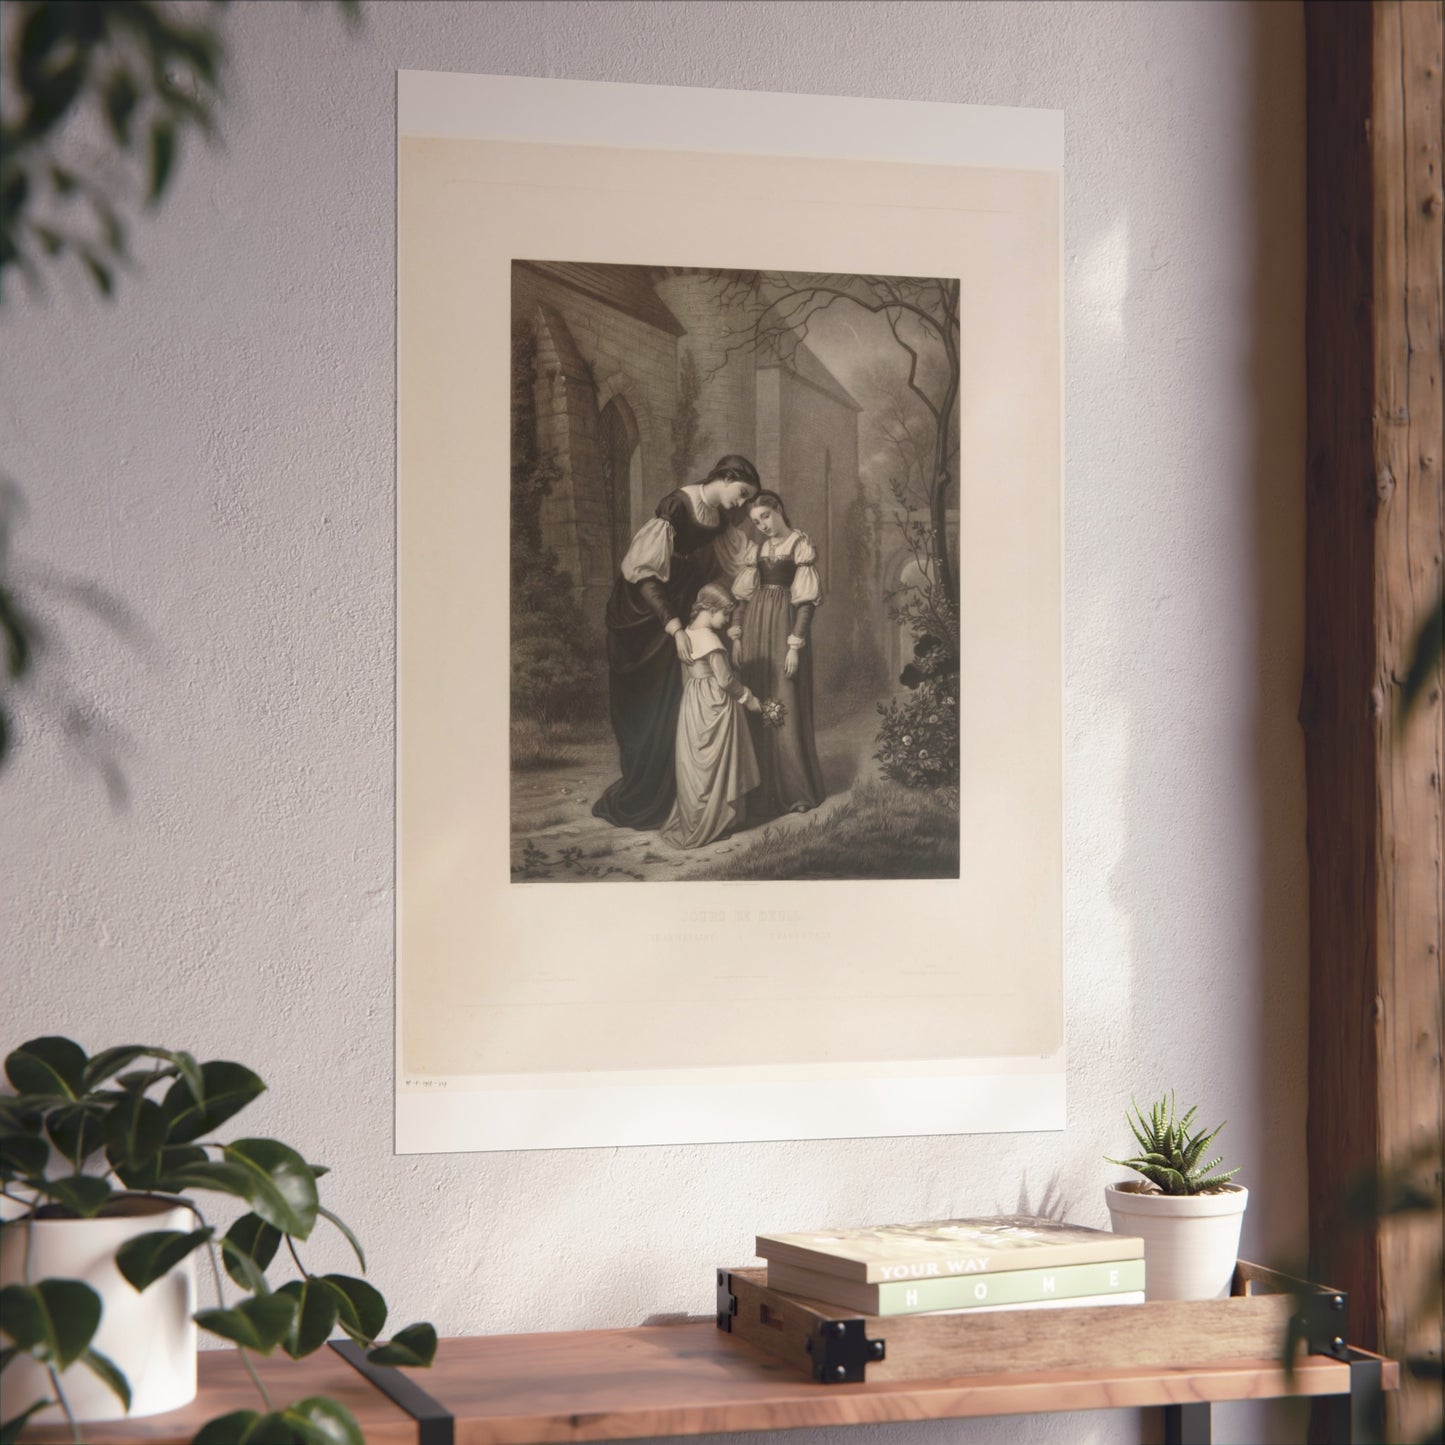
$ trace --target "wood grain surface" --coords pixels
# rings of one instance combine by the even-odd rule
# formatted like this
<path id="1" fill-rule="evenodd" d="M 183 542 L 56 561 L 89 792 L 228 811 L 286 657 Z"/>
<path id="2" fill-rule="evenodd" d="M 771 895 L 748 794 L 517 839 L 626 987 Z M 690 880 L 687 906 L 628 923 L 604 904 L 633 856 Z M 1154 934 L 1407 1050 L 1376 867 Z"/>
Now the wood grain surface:
<path id="1" fill-rule="evenodd" d="M 1199 1369 L 1121 1367 L 1095 1370 L 1060 1369 L 920 1381 L 823 1386 L 707 1322 L 599 1331 L 476 1337 L 442 1341 L 433 1368 L 407 1374 L 457 1416 L 454 1445 L 521 1445 L 525 1442 L 588 1441 L 1089 1409 L 1273 1397 L 1291 1392 L 1275 1360 L 1245 1360 Z M 399 1445 L 417 1440 L 414 1424 L 340 1360 L 317 1355 L 300 1362 L 262 1361 L 264 1377 L 280 1402 L 323 1391 L 341 1399 L 362 1422 L 369 1445 Z M 86 1440 L 109 1445 L 180 1445 L 206 1418 L 254 1404 L 254 1394 L 231 1352 L 208 1352 L 202 1359 L 202 1394 L 187 1409 L 131 1423 L 87 1427 Z M 1348 1366 L 1313 1358 L 1302 1362 L 1294 1392 L 1305 1396 L 1347 1390 Z M 48 1429 L 27 1434 L 25 1440 L 59 1442 L 65 1432 Z M 1386 1382 L 1393 1389 L 1398 1373 L 1387 1363 Z"/>
<path id="2" fill-rule="evenodd" d="M 1351 1335 L 1366 1348 L 1441 1356 L 1445 1327 L 1440 1301 L 1422 1307 L 1423 1290 L 1440 1273 L 1441 1216 L 1380 1228 L 1350 1226 L 1343 1204 L 1360 1175 L 1425 1150 L 1437 1171 L 1445 1145 L 1445 1076 L 1441 1070 L 1445 952 L 1445 719 L 1438 668 L 1402 725 L 1399 693 L 1422 625 L 1441 590 L 1445 535 L 1442 438 L 1442 5 L 1436 0 L 1306 5 L 1307 147 L 1307 319 L 1306 660 L 1300 711 L 1306 746 L 1311 953 L 1309 1158 L 1312 1271 L 1350 1292 Z M 1438 1412 L 1438 1393 L 1411 1381 L 1392 1410 L 1391 1434 L 1417 1439 Z"/>
<path id="3" fill-rule="evenodd" d="M 295 1362 L 285 1357 L 254 1360 L 258 1373 L 278 1409 L 318 1393 L 332 1397 L 351 1411 L 362 1427 L 368 1445 L 416 1445 L 418 1430 L 412 1417 L 376 1390 L 362 1375 L 328 1349 Z M 85 1425 L 83 1432 L 87 1445 L 175 1445 L 188 1441 L 205 1422 L 235 1410 L 265 1408 L 235 1349 L 205 1350 L 199 1356 L 199 1394 L 191 1404 L 181 1409 L 134 1420 Z M 69 1442 L 71 1436 L 63 1425 L 28 1430 L 22 1438 L 26 1442 Z M 425 1371 L 414 1372 L 425 1389 Z"/>
<path id="4" fill-rule="evenodd" d="M 1177 1368 L 1278 1357 L 1294 1305 L 1292 1294 L 1240 1295 L 1226 1300 L 1154 1303 L 983 1313 L 929 1313 L 866 1319 L 865 1337 L 885 1341 L 885 1358 L 866 1367 L 868 1382 L 944 1377 L 1066 1367 L 1073 1371 L 1129 1365 Z M 806 1342 L 822 1321 L 857 1317 L 857 1312 L 832 1304 L 798 1298 L 767 1289 L 765 1270 L 747 1268 L 729 1272 L 738 1304 L 732 1331 L 755 1347 L 803 1370 L 812 1368 Z"/>
<path id="5" fill-rule="evenodd" d="M 1193 1370 L 1160 1368 L 1066 1369 L 852 1385 L 821 1385 L 708 1323 L 571 1334 L 529 1335 L 446 1341 L 427 1388 L 458 1415 L 456 1445 L 520 1445 L 524 1442 L 584 1441 L 982 1416 L 1272 1397 L 1289 1393 L 1277 1361 L 1251 1360 Z M 1348 1366 L 1312 1358 L 1304 1362 L 1296 1378 L 1299 1395 L 1340 1392 L 1348 1388 Z"/>

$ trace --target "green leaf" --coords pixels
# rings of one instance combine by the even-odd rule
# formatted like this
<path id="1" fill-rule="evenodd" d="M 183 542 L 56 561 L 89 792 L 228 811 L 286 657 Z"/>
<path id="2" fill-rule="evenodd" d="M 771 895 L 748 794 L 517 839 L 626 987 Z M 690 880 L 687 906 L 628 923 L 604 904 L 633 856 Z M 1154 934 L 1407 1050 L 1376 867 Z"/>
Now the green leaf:
<path id="1" fill-rule="evenodd" d="M 204 1109 L 210 1106 L 211 1084 L 203 1068 L 187 1050 L 170 1051 L 168 1057 L 189 1089 L 192 1097 Z M 242 1066 L 221 1064 L 223 1070 L 236 1069 Z M 222 1117 L 230 1117 L 236 1110 L 232 1109 Z M 189 1142 L 173 1139 L 172 1142 Z"/>
<path id="2" fill-rule="evenodd" d="M 247 1138 L 222 1147 L 225 1162 L 247 1173 L 252 1189 L 250 1200 L 254 1211 L 283 1232 L 301 1240 L 307 1239 L 314 1227 L 319 1203 L 315 1179 L 304 1159 L 294 1150 L 276 1140 L 261 1138 Z"/>
<path id="3" fill-rule="evenodd" d="M 168 1122 L 168 1141 L 173 1144 L 187 1143 L 200 1138 L 231 1118 L 265 1090 L 265 1084 L 255 1073 L 241 1065 L 228 1061 L 210 1061 L 200 1067 L 196 1078 L 188 1078 L 185 1070 L 162 1101 Z"/>
<path id="4" fill-rule="evenodd" d="M 282 1346 L 293 1360 L 312 1353 L 326 1341 L 338 1317 L 338 1296 L 336 1291 L 314 1276 L 301 1280 L 293 1280 L 282 1286 L 276 1293 L 289 1296 L 297 1302 L 297 1313 Z"/>
<path id="5" fill-rule="evenodd" d="M 7 1181 L 42 1174 L 50 1157 L 50 1147 L 46 1140 L 26 1135 L 0 1137 L 0 1180 Z"/>
<path id="6" fill-rule="evenodd" d="M 208 1241 L 215 1232 L 210 1226 L 189 1233 L 172 1230 L 154 1231 L 134 1237 L 116 1249 L 115 1259 L 118 1270 L 137 1292 L 143 1291 L 168 1273 L 194 1250 Z"/>
<path id="7" fill-rule="evenodd" d="M 352 1230 L 336 1215 L 324 1207 L 318 1206 L 318 1214 L 334 1225 L 344 1236 L 352 1248 L 357 1257 L 361 1269 L 366 1272 L 366 1265 L 364 1252 Z M 313 1174 L 317 1173 L 317 1166 L 312 1165 Z"/>
<path id="8" fill-rule="evenodd" d="M 0 1095 L 0 1136 L 24 1135 L 39 1136 L 43 1122 L 42 1112 L 29 1101 L 14 1095 Z"/>
<path id="9" fill-rule="evenodd" d="M 323 1396 L 313 1396 L 294 1403 L 283 1412 L 283 1417 L 305 1445 L 365 1445 L 365 1439 L 355 1418 L 338 1402 Z"/>
<path id="10" fill-rule="evenodd" d="M 104 1112 L 90 1103 L 66 1104 L 50 1113 L 46 1120 L 46 1131 L 62 1155 L 79 1169 L 90 1156 L 102 1147 L 104 1140 Z"/>
<path id="11" fill-rule="evenodd" d="M 28 1181 L 36 1190 L 83 1217 L 93 1217 L 111 1198 L 114 1192 L 108 1182 L 95 1176 L 73 1175 L 54 1180 L 40 1180 Z"/>
<path id="12" fill-rule="evenodd" d="M 127 1045 L 107 1048 L 91 1058 L 85 1070 L 85 1085 L 88 1090 L 94 1090 L 97 1086 L 118 1073 L 140 1058 L 153 1058 L 163 1065 L 174 1067 L 173 1057 L 169 1051 L 149 1046 L 137 1045 Z M 138 1077 L 148 1079 L 155 1079 L 157 1075 L 163 1076 L 168 1070 L 164 1067 L 158 1070 L 144 1071 Z"/>
<path id="13" fill-rule="evenodd" d="M 56 1402 L 47 1397 L 39 1400 L 28 1407 L 22 1414 L 0 1423 L 0 1445 L 16 1445 L 27 1421 L 39 1411 Z"/>
<path id="14" fill-rule="evenodd" d="M 85 1352 L 99 1325 L 102 1311 L 101 1299 L 96 1291 L 81 1281 L 68 1279 L 46 1279 L 35 1285 L 9 1285 L 0 1290 L 0 1315 L 4 1320 L 4 1329 L 17 1346 L 33 1355 L 37 1359 L 62 1371 Z"/>
<path id="15" fill-rule="evenodd" d="M 223 1240 L 223 1258 L 227 1272 L 236 1283 L 256 1292 L 256 1272 L 265 1270 L 274 1258 L 281 1240 L 281 1232 L 254 1213 L 248 1213 L 237 1220 L 227 1232 Z M 252 1269 L 245 1268 L 248 1262 Z"/>
<path id="16" fill-rule="evenodd" d="M 68 1038 L 57 1036 L 47 1036 L 30 1040 L 9 1054 L 5 1062 L 6 1076 L 19 1094 L 61 1094 L 73 1101 L 83 1092 L 83 1079 L 87 1058 L 83 1049 Z"/>
<path id="17" fill-rule="evenodd" d="M 296 1313 L 296 1301 L 290 1296 L 277 1293 L 254 1296 L 229 1309 L 213 1309 L 197 1312 L 194 1317 L 200 1327 L 259 1353 L 268 1354 L 286 1337 Z"/>
<path id="18" fill-rule="evenodd" d="M 167 1192 L 181 1193 L 187 1190 L 209 1190 L 228 1194 L 252 1202 L 252 1181 L 246 1172 L 228 1163 L 205 1160 L 186 1163 L 163 1173 L 162 1186 Z"/>
<path id="19" fill-rule="evenodd" d="M 94 1373 L 119 1399 L 128 1414 L 131 1404 L 131 1391 L 125 1375 L 108 1356 L 88 1347 L 80 1357 L 80 1362 Z"/>
<path id="20" fill-rule="evenodd" d="M 361 1343 L 371 1345 L 384 1329 L 388 1311 L 385 1298 L 366 1281 L 339 1274 L 327 1274 L 321 1278 L 338 1296 L 338 1318 L 346 1332 Z"/>
<path id="21" fill-rule="evenodd" d="M 228 1240 L 223 1238 L 220 1244 L 223 1264 L 228 1275 L 241 1287 L 255 1294 L 266 1294 L 271 1292 L 264 1273 L 251 1257 Z"/>
<path id="22" fill-rule="evenodd" d="M 168 120 L 159 120 L 152 126 L 150 138 L 150 181 L 148 201 L 153 204 L 160 199 L 169 181 L 176 153 L 176 131 L 174 123 Z"/>
<path id="23" fill-rule="evenodd" d="M 157 1158 L 166 1140 L 166 1121 L 160 1105 L 138 1093 L 129 1095 L 109 1111 L 104 1120 L 104 1133 L 107 1157 L 114 1168 L 138 1171 Z"/>
<path id="24" fill-rule="evenodd" d="M 407 1367 L 423 1367 L 430 1366 L 435 1356 L 437 1341 L 435 1329 L 431 1324 L 422 1322 L 410 1326 L 399 1332 L 389 1343 L 368 1351 L 367 1358 L 371 1363 Z"/>
<path id="25" fill-rule="evenodd" d="M 127 1188 L 153 1192 L 182 1193 L 186 1186 L 172 1181 L 173 1177 L 184 1168 L 209 1162 L 205 1149 L 196 1146 L 184 1145 L 163 1148 L 159 1155 L 138 1166 L 116 1165 L 117 1173 Z"/>
<path id="26" fill-rule="evenodd" d="M 278 1413 L 261 1414 L 251 1410 L 239 1410 L 209 1421 L 192 1439 L 192 1445 L 296 1445 L 297 1436 Z"/>

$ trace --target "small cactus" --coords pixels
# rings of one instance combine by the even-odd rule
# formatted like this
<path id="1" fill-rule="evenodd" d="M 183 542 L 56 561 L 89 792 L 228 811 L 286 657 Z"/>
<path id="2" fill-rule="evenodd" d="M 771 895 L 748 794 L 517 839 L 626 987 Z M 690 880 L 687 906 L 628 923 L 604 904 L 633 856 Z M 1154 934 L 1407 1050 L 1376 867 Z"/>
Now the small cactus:
<path id="1" fill-rule="evenodd" d="M 1175 1197 L 1217 1192 L 1226 1188 L 1238 1169 L 1214 1173 L 1223 1161 L 1221 1155 L 1204 1161 L 1205 1151 L 1223 1128 L 1223 1123 L 1207 1134 L 1190 1130 L 1198 1108 L 1192 1106 L 1181 1118 L 1177 1118 L 1173 1093 L 1153 1105 L 1147 1120 L 1136 1101 L 1132 1100 L 1133 1116 L 1125 1116 L 1140 1148 L 1139 1155 L 1121 1160 L 1106 1156 L 1109 1162 L 1135 1170 L 1161 1193 Z"/>

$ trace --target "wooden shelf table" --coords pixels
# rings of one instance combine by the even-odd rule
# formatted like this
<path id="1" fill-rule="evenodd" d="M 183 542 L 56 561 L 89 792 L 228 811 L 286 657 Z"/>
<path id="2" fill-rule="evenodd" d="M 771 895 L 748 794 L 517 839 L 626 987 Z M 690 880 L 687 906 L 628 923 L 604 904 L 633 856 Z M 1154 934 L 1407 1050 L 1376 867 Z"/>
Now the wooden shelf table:
<path id="1" fill-rule="evenodd" d="M 318 1392 L 339 1397 L 361 1422 L 369 1445 L 533 1445 L 1086 1410 L 1164 1406 L 1169 1439 L 1183 1445 L 1208 1440 L 1212 1402 L 1300 1396 L 1341 1396 L 1335 1434 L 1341 1441 L 1360 1440 L 1361 1411 L 1350 1409 L 1352 1378 L 1357 1405 L 1366 1374 L 1385 1389 L 1398 1388 L 1398 1366 L 1356 1350 L 1350 1363 L 1309 1355 L 1289 1383 L 1276 1360 L 1244 1360 L 1191 1369 L 1129 1368 L 978 1374 L 953 1378 L 836 1385 L 819 1384 L 707 1321 L 595 1331 L 445 1339 L 431 1370 L 372 1372 L 409 1393 L 409 1410 L 399 1405 L 330 1349 L 299 1362 L 272 1359 L 259 1365 L 278 1406 Z M 200 1360 L 201 1390 L 195 1402 L 181 1410 L 140 1420 L 85 1427 L 85 1438 L 97 1445 L 182 1445 L 205 1420 L 237 1408 L 257 1408 L 256 1396 L 233 1351 L 206 1351 Z M 27 1431 L 25 1441 L 57 1442 L 69 1439 L 64 1429 Z"/>

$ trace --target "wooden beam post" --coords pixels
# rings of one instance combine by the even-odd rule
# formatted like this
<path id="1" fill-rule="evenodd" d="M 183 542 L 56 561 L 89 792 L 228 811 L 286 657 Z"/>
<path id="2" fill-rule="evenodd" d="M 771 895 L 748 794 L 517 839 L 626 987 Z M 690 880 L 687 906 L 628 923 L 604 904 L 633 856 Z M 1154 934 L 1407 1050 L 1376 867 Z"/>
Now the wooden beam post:
<path id="1" fill-rule="evenodd" d="M 1359 1175 L 1422 1148 L 1431 1153 L 1437 1186 L 1445 1136 L 1445 1082 L 1442 1078 L 1442 858 L 1445 854 L 1440 668 L 1403 725 L 1398 697 L 1419 629 L 1440 595 L 1445 535 L 1442 495 L 1442 6 L 1439 0 L 1306 3 L 1308 252 L 1307 313 L 1308 416 L 1306 666 L 1300 714 L 1306 742 L 1311 949 L 1309 1159 L 1311 1239 L 1316 1277 L 1350 1291 L 1352 1342 L 1396 1356 L 1412 1351 L 1442 1358 L 1441 1307 L 1421 1307 L 1441 1262 L 1442 1216 L 1384 1228 L 1345 1229 L 1342 1201 Z M 1440 1409 L 1438 1391 L 1407 1385 L 1396 1407 L 1398 1437 L 1417 1439 Z"/>

